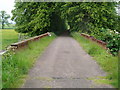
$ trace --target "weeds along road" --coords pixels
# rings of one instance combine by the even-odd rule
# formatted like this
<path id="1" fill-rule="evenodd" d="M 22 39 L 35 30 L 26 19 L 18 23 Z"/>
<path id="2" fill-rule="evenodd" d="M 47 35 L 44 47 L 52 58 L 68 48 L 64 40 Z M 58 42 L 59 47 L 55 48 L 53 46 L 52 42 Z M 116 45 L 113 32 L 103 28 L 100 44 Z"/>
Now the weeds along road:
<path id="1" fill-rule="evenodd" d="M 34 66 L 30 71 L 25 83 L 24 83 L 22 87 L 25 88 L 109 88 L 113 87 L 109 85 L 98 84 L 93 82 L 93 80 L 89 79 L 94 77 L 94 78 L 98 76 L 105 76 L 106 74 L 105 72 L 101 70 L 98 64 L 82 49 L 77 41 L 72 38 L 68 36 L 60 36 L 52 42 L 44 52 L 42 56 L 37 60 Z"/>

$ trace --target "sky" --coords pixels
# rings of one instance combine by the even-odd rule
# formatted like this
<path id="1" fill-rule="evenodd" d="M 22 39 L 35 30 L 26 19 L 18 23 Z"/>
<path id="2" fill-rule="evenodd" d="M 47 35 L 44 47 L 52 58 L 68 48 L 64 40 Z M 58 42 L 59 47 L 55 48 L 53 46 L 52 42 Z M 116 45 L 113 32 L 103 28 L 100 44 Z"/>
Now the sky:
<path id="1" fill-rule="evenodd" d="M 14 8 L 15 3 L 13 2 L 16 0 L 1 0 L 0 3 L 0 11 L 2 11 L 2 10 L 6 11 L 6 13 L 10 15 L 11 17 L 12 15 L 11 10 L 15 9 Z M 8 20 L 11 22 L 12 22 L 10 19 Z"/>

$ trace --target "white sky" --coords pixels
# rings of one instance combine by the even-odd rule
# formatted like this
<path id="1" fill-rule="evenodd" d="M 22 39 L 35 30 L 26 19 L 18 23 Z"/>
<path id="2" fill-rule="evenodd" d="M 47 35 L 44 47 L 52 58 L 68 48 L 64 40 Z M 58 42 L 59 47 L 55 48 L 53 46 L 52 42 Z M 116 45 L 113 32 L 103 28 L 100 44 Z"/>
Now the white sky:
<path id="1" fill-rule="evenodd" d="M 3 11 L 7 11 L 5 12 L 10 15 L 11 17 L 12 15 L 11 10 L 14 9 L 14 3 L 15 5 L 14 1 L 16 0 L 1 0 L 0 3 L 0 11 L 5 10 Z M 12 21 L 10 20 L 9 20 L 10 22 Z"/>

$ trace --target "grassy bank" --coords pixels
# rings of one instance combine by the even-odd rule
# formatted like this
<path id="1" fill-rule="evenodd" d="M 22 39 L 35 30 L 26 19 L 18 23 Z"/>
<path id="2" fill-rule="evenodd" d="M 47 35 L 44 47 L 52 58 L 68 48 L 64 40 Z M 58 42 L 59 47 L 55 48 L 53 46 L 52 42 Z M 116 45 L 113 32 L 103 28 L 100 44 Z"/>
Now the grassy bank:
<path id="1" fill-rule="evenodd" d="M 12 43 L 19 41 L 18 40 L 18 33 L 13 30 L 14 29 L 8 29 L 10 30 L 6 29 L 2 29 L 4 30 L 1 30 L 0 34 L 2 37 L 1 36 L 2 40 L 2 49 L 6 49 L 4 48 L 6 47 Z"/>
<path id="2" fill-rule="evenodd" d="M 13 55 L 9 57 L 5 58 L 3 58 L 2 63 L 2 72 L 3 88 L 12 88 L 21 87 L 19 86 L 23 83 L 23 79 L 25 75 L 27 75 L 29 70 L 34 64 L 37 59 L 42 53 L 47 46 L 54 40 L 56 36 L 54 35 L 53 34 L 50 38 L 49 36 L 43 38 L 36 42 L 32 43 L 29 44 L 28 48 L 22 49 L 20 51 Z"/>
<path id="3" fill-rule="evenodd" d="M 118 86 L 118 57 L 115 57 L 111 55 L 105 50 L 97 44 L 81 36 L 80 37 L 80 33 L 72 33 L 73 38 L 75 38 L 80 44 L 86 52 L 92 56 L 94 60 L 96 60 L 99 65 L 101 66 L 103 70 L 107 72 L 107 76 L 106 77 L 102 77 L 98 76 L 99 77 L 94 77 L 90 78 L 96 83 L 101 84 L 111 84 L 113 86 L 117 88 Z"/>

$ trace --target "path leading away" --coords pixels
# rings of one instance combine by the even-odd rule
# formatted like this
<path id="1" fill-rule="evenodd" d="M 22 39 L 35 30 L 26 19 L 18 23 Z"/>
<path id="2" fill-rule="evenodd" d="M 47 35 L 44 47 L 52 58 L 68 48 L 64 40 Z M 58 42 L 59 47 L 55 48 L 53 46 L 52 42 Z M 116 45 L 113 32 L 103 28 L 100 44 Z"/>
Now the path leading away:
<path id="1" fill-rule="evenodd" d="M 111 86 L 107 85 L 99 85 L 93 82 L 90 78 L 98 76 L 104 76 L 106 75 L 104 71 L 102 71 L 97 63 L 82 49 L 77 41 L 70 37 L 64 36 L 60 36 L 52 42 L 44 52 L 42 56 L 37 60 L 34 66 L 30 71 L 28 77 L 26 81 L 22 87 L 25 88 L 111 88 Z"/>

